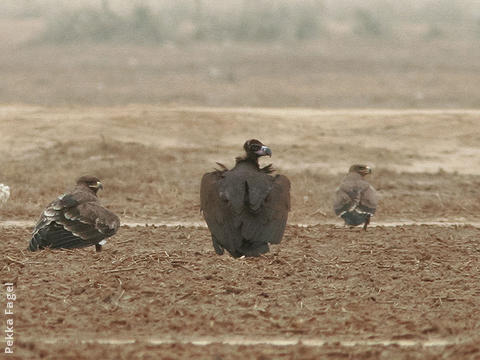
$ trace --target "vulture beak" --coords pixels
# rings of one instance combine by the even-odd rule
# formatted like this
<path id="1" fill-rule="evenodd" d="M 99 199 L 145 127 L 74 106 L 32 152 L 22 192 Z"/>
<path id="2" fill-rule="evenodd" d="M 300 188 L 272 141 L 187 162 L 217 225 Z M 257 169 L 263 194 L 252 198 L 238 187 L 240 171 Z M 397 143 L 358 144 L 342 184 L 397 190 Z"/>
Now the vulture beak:
<path id="1" fill-rule="evenodd" d="M 260 150 L 256 151 L 255 153 L 260 156 L 264 156 L 268 155 L 270 157 L 272 156 L 272 152 L 270 148 L 266 146 L 262 146 Z"/>

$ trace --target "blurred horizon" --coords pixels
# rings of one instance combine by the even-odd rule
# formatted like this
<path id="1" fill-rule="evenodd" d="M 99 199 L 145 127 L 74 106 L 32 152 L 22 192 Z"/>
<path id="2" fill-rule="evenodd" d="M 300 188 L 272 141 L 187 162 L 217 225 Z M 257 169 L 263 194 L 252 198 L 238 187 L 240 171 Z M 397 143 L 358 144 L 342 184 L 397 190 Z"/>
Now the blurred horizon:
<path id="1" fill-rule="evenodd" d="M 222 106 L 346 108 L 480 108 L 480 2 L 472 0 L 457 1 L 439 0 L 409 0 L 401 2 L 389 0 L 275 0 L 238 0 L 222 1 L 190 0 L 164 1 L 85 0 L 66 3 L 58 0 L 5 0 L 0 3 L 0 104 L 87 105 L 115 105 L 132 103 Z"/>
<path id="2" fill-rule="evenodd" d="M 37 30 L 29 40 L 36 42 L 58 43 L 87 42 L 120 42 L 136 41 L 152 43 L 184 43 L 190 41 L 264 41 L 309 40 L 335 36 L 364 36 L 394 40 L 411 37 L 419 37 L 426 40 L 464 36 L 480 39 L 480 2 L 472 0 L 453 1 L 449 0 L 408 0 L 400 2 L 391 0 L 274 0 L 241 0 L 219 1 L 197 0 L 157 1 L 147 0 L 131 2 L 122 0 L 85 0 L 66 3 L 58 0 L 5 0 L 0 3 L 0 19 L 38 19 Z"/>

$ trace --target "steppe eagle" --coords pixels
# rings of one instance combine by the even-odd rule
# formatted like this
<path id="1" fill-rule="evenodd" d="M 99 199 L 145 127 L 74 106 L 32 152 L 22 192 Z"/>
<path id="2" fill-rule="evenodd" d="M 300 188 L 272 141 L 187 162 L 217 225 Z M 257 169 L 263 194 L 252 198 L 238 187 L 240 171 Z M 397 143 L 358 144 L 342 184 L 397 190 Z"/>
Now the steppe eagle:
<path id="1" fill-rule="evenodd" d="M 344 219 L 345 225 L 356 226 L 363 224 L 363 228 L 366 232 L 367 227 L 370 223 L 370 219 L 375 213 L 377 205 L 377 198 L 375 189 L 365 180 L 365 176 L 372 172 L 371 168 L 366 165 L 355 164 L 350 167 L 348 174 L 344 177 L 336 191 L 336 195 L 334 203 L 334 210 L 336 215 Z"/>
<path id="2" fill-rule="evenodd" d="M 120 220 L 116 215 L 102 206 L 97 198 L 97 191 L 104 188 L 99 179 L 93 176 L 82 176 L 76 181 L 76 186 L 71 192 L 62 195 L 46 207 L 34 229 L 29 245 L 29 250 L 34 251 L 45 248 L 55 249 L 60 248 L 80 248 L 95 245 L 97 253 L 100 249 L 106 243 L 105 239 L 115 234 L 120 226 Z"/>

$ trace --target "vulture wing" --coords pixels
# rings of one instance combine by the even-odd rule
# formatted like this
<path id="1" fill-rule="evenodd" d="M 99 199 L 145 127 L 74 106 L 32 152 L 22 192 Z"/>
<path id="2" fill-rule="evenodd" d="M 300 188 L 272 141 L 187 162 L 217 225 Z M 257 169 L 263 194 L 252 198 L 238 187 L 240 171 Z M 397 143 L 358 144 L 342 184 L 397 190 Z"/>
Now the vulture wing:
<path id="1" fill-rule="evenodd" d="M 264 203 L 266 223 L 262 230 L 261 237 L 266 242 L 277 244 L 281 242 L 285 228 L 290 208 L 290 182 L 287 177 L 280 175 L 276 175 L 273 181 L 273 186 Z"/>
<path id="2" fill-rule="evenodd" d="M 220 198 L 219 183 L 223 177 L 224 171 L 216 171 L 214 172 L 207 173 L 202 177 L 200 194 L 201 206 L 201 210 L 209 228 L 212 234 L 212 240 L 214 248 L 217 254 L 222 255 L 224 252 L 224 248 L 219 241 L 223 241 L 224 235 L 224 215 L 228 210 L 227 203 Z"/>
<path id="3" fill-rule="evenodd" d="M 238 166 L 230 171 L 205 174 L 202 180 L 201 197 L 202 209 L 209 228 L 212 234 L 212 238 L 216 252 L 221 255 L 226 248 L 235 258 L 243 255 L 250 256 L 257 256 L 269 250 L 268 243 L 279 243 L 282 238 L 286 223 L 290 206 L 290 199 L 289 195 L 290 183 L 286 177 L 278 175 L 274 177 L 245 166 Z"/>
<path id="4" fill-rule="evenodd" d="M 113 213 L 101 206 L 96 196 L 86 191 L 75 191 L 71 193 L 61 196 L 47 207 L 42 214 L 34 230 L 32 239 L 28 248 L 33 251 L 46 247 L 55 248 L 79 248 L 97 244 L 116 233 L 120 225 L 119 218 Z"/>

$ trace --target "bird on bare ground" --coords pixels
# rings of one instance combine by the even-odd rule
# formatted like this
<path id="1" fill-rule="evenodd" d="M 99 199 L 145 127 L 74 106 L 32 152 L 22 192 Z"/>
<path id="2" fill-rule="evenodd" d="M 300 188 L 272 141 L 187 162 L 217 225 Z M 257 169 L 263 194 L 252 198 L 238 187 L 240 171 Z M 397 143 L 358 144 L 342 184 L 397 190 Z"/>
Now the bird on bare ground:
<path id="1" fill-rule="evenodd" d="M 68 249 L 85 247 L 95 245 L 96 251 L 101 251 L 102 247 L 106 242 L 106 238 L 113 236 L 117 231 L 120 225 L 120 221 L 117 215 L 103 207 L 98 200 L 97 193 L 103 186 L 99 179 L 93 176 L 82 176 L 77 180 L 75 188 L 70 192 L 60 196 L 46 207 L 35 227 L 28 248 L 32 251 L 47 248 L 55 249 L 60 248 Z"/>
<path id="2" fill-rule="evenodd" d="M 369 183 L 365 178 L 368 175 L 372 172 L 371 168 L 367 165 L 355 164 L 350 167 L 348 174 L 344 177 L 336 191 L 336 195 L 334 203 L 334 210 L 337 216 L 341 217 L 347 226 L 355 226 L 362 225 L 365 232 L 370 222 L 370 218 L 374 215 L 377 207 L 377 198 L 375 189 Z"/>
<path id="3" fill-rule="evenodd" d="M 290 208 L 290 183 L 287 177 L 280 175 L 271 175 L 274 171 L 271 164 L 261 168 L 258 161 L 260 157 L 273 155 L 271 149 L 255 139 L 247 141 L 244 145 L 245 155 L 241 157 L 237 157 L 235 166 L 229 170 L 223 165 L 217 163 L 222 169 L 207 173 L 202 177 L 200 193 L 201 210 L 211 233 L 213 246 L 217 254 L 222 255 L 226 249 L 235 259 L 242 256 L 258 256 L 269 251 L 269 243 L 276 244 L 280 243 L 284 232 Z"/>

